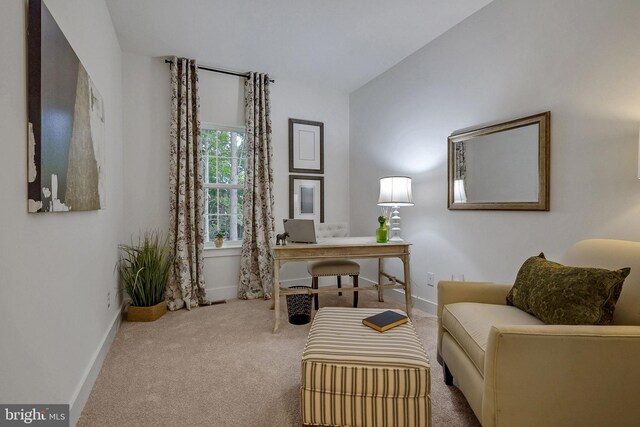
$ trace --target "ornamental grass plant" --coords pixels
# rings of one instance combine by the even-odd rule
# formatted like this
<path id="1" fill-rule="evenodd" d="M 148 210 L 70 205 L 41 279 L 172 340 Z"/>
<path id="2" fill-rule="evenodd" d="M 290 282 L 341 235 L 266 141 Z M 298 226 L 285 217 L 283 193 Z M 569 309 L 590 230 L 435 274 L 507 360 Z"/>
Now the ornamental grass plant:
<path id="1" fill-rule="evenodd" d="M 117 265 L 124 289 L 130 297 L 132 306 L 143 307 L 153 306 L 163 301 L 172 261 L 166 238 L 162 238 L 161 233 L 157 231 L 150 231 L 139 237 L 137 244 L 132 240 L 131 244 L 119 244 L 121 255 Z"/>

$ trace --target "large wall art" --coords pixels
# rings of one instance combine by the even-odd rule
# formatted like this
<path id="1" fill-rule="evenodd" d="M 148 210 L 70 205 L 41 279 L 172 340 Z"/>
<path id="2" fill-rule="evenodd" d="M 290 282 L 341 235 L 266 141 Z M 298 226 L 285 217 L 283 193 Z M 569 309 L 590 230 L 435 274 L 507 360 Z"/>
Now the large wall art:
<path id="1" fill-rule="evenodd" d="M 28 51 L 28 208 L 29 212 L 55 212 L 95 210 L 105 208 L 104 146 L 105 142 L 105 121 L 103 100 L 96 87 L 60 28 L 42 0 L 29 0 Z"/>

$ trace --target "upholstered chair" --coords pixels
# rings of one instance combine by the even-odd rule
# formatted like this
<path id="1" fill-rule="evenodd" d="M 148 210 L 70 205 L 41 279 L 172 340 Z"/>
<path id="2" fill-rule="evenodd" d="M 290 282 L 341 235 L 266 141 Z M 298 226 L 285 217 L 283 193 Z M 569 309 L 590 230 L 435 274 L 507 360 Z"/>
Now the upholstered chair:
<path id="1" fill-rule="evenodd" d="M 516 426 L 640 426 L 640 407 L 637 396 L 640 379 L 640 260 L 640 242 L 603 239 L 588 239 L 574 244 L 560 261 L 565 265 L 602 268 L 613 270 L 630 267 L 632 272 L 625 279 L 610 325 L 548 324 L 514 306 L 507 305 L 506 299 L 513 284 L 441 281 L 438 285 L 438 359 L 443 363 L 445 382 L 450 385 L 454 379 L 483 427 Z M 593 312 L 599 314 L 603 309 L 594 305 Z"/>
<path id="2" fill-rule="evenodd" d="M 354 287 L 358 287 L 358 279 L 360 272 L 360 266 L 357 262 L 346 259 L 329 259 L 318 261 L 309 261 L 307 266 L 309 274 L 312 276 L 312 289 L 318 289 L 319 277 L 328 276 L 336 276 L 338 288 L 341 288 L 341 276 L 351 276 Z M 348 237 L 348 227 L 346 223 L 318 223 L 316 226 L 316 239 L 319 241 L 323 239 L 335 237 Z M 314 294 L 314 304 L 315 310 L 319 310 L 319 294 Z M 358 303 L 358 292 L 353 292 L 354 296 L 353 303 L 353 307 L 357 307 Z M 343 295 L 340 291 L 338 295 Z"/>

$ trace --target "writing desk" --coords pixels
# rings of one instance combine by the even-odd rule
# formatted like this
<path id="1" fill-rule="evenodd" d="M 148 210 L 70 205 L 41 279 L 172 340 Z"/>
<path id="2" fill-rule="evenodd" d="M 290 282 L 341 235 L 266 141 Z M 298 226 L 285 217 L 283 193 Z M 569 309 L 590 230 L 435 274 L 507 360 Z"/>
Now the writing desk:
<path id="1" fill-rule="evenodd" d="M 321 239 L 315 244 L 303 244 L 289 243 L 283 247 L 274 245 L 272 249 L 274 282 L 273 299 L 273 307 L 275 315 L 274 333 L 278 331 L 280 323 L 280 297 L 295 294 L 310 294 L 334 292 L 357 292 L 373 290 L 377 290 L 379 301 L 384 301 L 384 288 L 395 288 L 404 289 L 405 293 L 406 313 L 411 318 L 410 256 L 410 243 L 405 241 L 383 243 L 385 244 L 376 243 L 375 237 L 343 237 Z M 317 289 L 292 289 L 280 287 L 280 269 L 284 263 L 339 258 L 358 259 L 371 258 L 378 258 L 378 281 L 374 287 L 340 288 L 336 286 Z M 403 276 L 402 281 L 384 271 L 384 258 L 399 258 L 403 264 Z M 383 277 L 391 281 L 383 284 Z"/>

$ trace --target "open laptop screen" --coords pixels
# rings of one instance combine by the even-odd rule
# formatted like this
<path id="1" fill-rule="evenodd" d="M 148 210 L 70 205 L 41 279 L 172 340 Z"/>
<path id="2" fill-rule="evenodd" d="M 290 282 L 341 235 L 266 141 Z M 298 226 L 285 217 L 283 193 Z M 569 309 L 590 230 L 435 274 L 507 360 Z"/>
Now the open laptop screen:
<path id="1" fill-rule="evenodd" d="M 294 243 L 316 243 L 316 238 L 314 220 L 306 219 L 283 219 L 284 228 L 285 232 L 289 233 L 288 241 Z"/>

